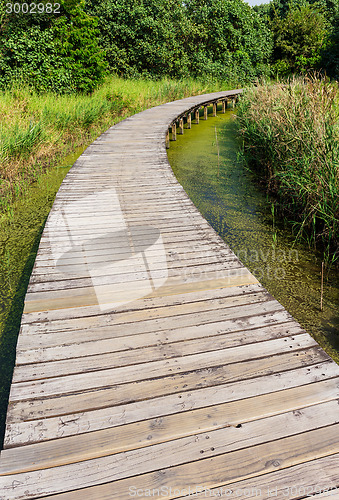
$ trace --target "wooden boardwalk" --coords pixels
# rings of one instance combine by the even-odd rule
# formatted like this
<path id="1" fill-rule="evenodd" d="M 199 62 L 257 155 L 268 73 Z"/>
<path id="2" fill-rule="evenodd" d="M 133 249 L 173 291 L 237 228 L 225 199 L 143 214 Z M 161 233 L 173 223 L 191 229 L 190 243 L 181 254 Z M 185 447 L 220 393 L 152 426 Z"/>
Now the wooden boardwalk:
<path id="1" fill-rule="evenodd" d="M 231 91 L 183 99 L 151 109 L 124 120 L 99 137 L 76 162 L 61 185 L 44 231 L 26 297 L 8 412 L 5 443 L 0 462 L 0 500 L 52 497 L 56 500 L 123 500 L 133 498 L 250 498 L 305 498 L 318 492 L 320 498 L 339 498 L 339 443 L 339 367 L 264 288 L 243 265 L 199 213 L 173 175 L 167 159 L 164 140 L 169 125 L 187 110 L 238 93 Z"/>

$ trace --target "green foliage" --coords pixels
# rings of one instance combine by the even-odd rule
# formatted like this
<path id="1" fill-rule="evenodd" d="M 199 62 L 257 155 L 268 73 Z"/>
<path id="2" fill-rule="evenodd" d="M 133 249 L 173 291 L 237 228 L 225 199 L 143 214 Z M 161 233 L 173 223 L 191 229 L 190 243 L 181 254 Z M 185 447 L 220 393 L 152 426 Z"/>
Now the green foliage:
<path id="1" fill-rule="evenodd" d="M 105 50 L 111 70 L 128 76 L 144 74 L 152 76 L 166 75 L 181 77 L 191 74 L 197 77 L 204 75 L 236 81 L 243 79 L 249 80 L 265 71 L 265 66 L 271 50 L 271 38 L 267 28 L 256 13 L 242 0 L 213 0 L 209 1 L 189 0 L 184 3 L 178 0 L 141 0 L 137 1 L 123 0 L 102 0 L 98 2 L 91 0 L 88 4 L 89 13 L 98 17 L 101 36 L 101 43 Z"/>
<path id="2" fill-rule="evenodd" d="M 237 85 L 253 81 L 259 76 L 271 74 L 271 61 L 275 73 L 286 74 L 323 67 L 332 76 L 338 74 L 338 30 L 339 0 L 274 0 L 268 4 L 252 8 L 242 0 L 113 0 L 61 0 L 61 10 L 59 14 L 6 14 L 4 3 L 0 7 L 0 89 L 10 85 L 14 81 L 24 81 L 39 91 L 51 90 L 59 93 L 92 92 L 101 81 L 107 71 L 130 77 L 144 76 L 154 78 L 168 76 L 177 78 L 198 77 L 222 79 Z"/>
<path id="3" fill-rule="evenodd" d="M 267 6 L 270 18 L 272 19 L 276 16 L 281 18 L 285 18 L 290 10 L 293 10 L 298 7 L 311 5 L 317 9 L 319 9 L 324 13 L 326 18 L 332 23 L 334 19 L 339 12 L 339 0 L 272 0 Z"/>
<path id="4" fill-rule="evenodd" d="M 272 44 L 270 33 L 258 15 L 244 2 L 237 0 L 214 0 L 210 2 L 202 0 L 188 0 L 186 4 L 189 16 L 192 20 L 195 29 L 192 34 L 195 50 L 191 53 L 192 70 L 195 74 L 208 73 L 218 74 L 219 77 L 228 78 L 232 75 L 237 75 L 239 80 L 249 80 L 263 73 L 264 67 L 270 55 Z"/>
<path id="5" fill-rule="evenodd" d="M 138 1 L 122 0 L 118 2 L 114 0 L 102 0 L 98 2 L 93 0 L 88 2 L 89 12 L 93 15 L 98 16 L 101 35 L 101 43 L 105 50 L 110 69 L 117 73 L 131 76 L 139 74 L 154 76 L 160 76 L 164 75 L 180 77 L 188 75 L 188 59 L 185 48 L 190 35 L 190 23 L 185 14 L 184 8 L 181 2 L 177 0 L 144 0 Z"/>
<path id="6" fill-rule="evenodd" d="M 27 158 L 44 139 L 43 126 L 41 122 L 36 123 L 31 120 L 26 129 L 21 130 L 17 122 L 12 129 L 7 129 L 4 131 L 0 131 L 0 162 L 8 159 L 9 158 Z"/>
<path id="7" fill-rule="evenodd" d="M 296 71 L 303 72 L 317 68 L 321 59 L 321 52 L 327 41 L 330 26 L 324 15 L 319 9 L 308 4 L 290 7 L 285 17 L 281 18 L 276 16 L 273 20 L 271 24 L 274 35 L 274 51 L 273 55 L 275 62 L 276 71 L 281 74 L 288 74 Z"/>
<path id="8" fill-rule="evenodd" d="M 52 28 L 56 49 L 62 61 L 64 70 L 71 75 L 72 82 L 71 87 L 72 91 L 85 92 L 91 92 L 102 80 L 105 74 L 106 66 L 104 59 L 104 53 L 99 50 L 97 39 L 99 32 L 97 28 L 97 20 L 87 14 L 83 11 L 84 1 L 77 2 L 68 0 L 61 0 L 66 13 L 55 21 Z"/>
<path id="9" fill-rule="evenodd" d="M 339 13 L 334 20 L 330 36 L 328 40 L 328 44 L 326 48 L 322 52 L 321 66 L 326 72 L 329 77 L 335 78 L 338 82 L 339 78 Z"/>
<path id="10" fill-rule="evenodd" d="M 264 4 L 254 7 L 254 9 L 272 32 L 274 39 L 274 49 L 272 55 L 272 69 L 275 74 L 286 75 L 296 72 L 306 73 L 312 70 L 326 71 L 327 75 L 338 79 L 339 71 L 339 59 L 338 52 L 339 48 L 338 37 L 339 0 L 273 0 L 268 4 Z"/>
<path id="11" fill-rule="evenodd" d="M 16 81 L 22 81 L 40 91 L 51 91 L 61 93 L 69 93 L 74 91 L 89 92 L 93 90 L 104 77 L 106 65 L 104 58 L 104 54 L 99 48 L 97 40 L 98 34 L 97 21 L 83 11 L 84 2 L 75 0 L 61 0 L 62 8 L 60 15 L 37 14 L 33 15 L 21 14 L 6 14 L 0 10 L 0 16 L 3 15 L 1 26 L 0 53 L 0 87 L 4 88 L 10 86 Z"/>
<path id="12" fill-rule="evenodd" d="M 42 30 L 37 26 L 32 26 L 26 29 L 22 28 L 11 31 L 6 38 L 1 42 L 2 47 L 0 62 L 0 83 L 1 87 L 11 86 L 15 82 L 25 81 L 30 85 L 41 91 L 51 90 L 54 91 L 61 91 L 67 88 L 71 85 L 71 74 L 63 65 L 62 60 L 58 51 L 54 35 L 51 29 Z"/>

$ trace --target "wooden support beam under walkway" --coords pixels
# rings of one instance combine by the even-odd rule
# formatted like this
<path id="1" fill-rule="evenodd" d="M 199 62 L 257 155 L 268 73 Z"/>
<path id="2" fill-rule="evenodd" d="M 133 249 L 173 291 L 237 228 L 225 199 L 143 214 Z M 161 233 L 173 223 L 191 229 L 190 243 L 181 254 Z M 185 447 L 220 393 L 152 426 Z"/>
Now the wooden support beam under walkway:
<path id="1" fill-rule="evenodd" d="M 168 127 L 207 104 L 235 98 L 241 91 L 228 91 L 178 100 L 137 114 L 112 127 L 89 146 L 70 170 L 60 188 L 45 227 L 26 296 L 8 410 L 5 443 L 0 460 L 0 500 L 51 498 L 55 500 L 126 500 L 132 498 L 212 498 L 301 499 L 318 494 L 316 498 L 339 499 L 339 367 L 263 287 L 200 214 L 174 176 L 167 159 L 165 141 L 169 144 Z"/>

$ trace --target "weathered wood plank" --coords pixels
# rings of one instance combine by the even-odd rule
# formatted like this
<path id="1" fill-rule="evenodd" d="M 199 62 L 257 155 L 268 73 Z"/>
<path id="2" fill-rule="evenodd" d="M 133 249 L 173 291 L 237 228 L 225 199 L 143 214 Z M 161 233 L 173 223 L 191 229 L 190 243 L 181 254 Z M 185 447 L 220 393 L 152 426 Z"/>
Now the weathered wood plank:
<path id="1" fill-rule="evenodd" d="M 75 373 L 84 373 L 95 370 L 129 365 L 179 356 L 222 349 L 266 341 L 277 338 L 292 337 L 303 333 L 300 327 L 291 322 L 252 330 L 204 337 L 197 339 L 172 342 L 164 336 L 160 337 L 158 333 L 152 334 L 138 335 L 137 339 L 128 337 L 109 339 L 101 341 L 83 342 L 79 344 L 72 344 L 72 348 L 66 347 L 43 348 L 31 351 L 18 352 L 15 370 L 13 376 L 13 383 L 44 378 L 59 375 Z M 54 360 L 60 358 L 63 353 L 63 360 Z"/>
<path id="2" fill-rule="evenodd" d="M 332 378 L 338 384 L 339 371 L 338 366 L 330 362 L 313 364 L 312 368 L 302 366 L 296 369 L 260 376 L 259 378 L 253 377 L 246 381 L 240 381 L 208 387 L 191 388 L 184 392 L 171 395 L 162 395 L 152 398 L 151 405 L 149 400 L 128 403 L 113 407 L 92 410 L 88 409 L 82 413 L 72 413 L 73 408 L 68 406 L 68 415 L 60 416 L 58 412 L 53 418 L 53 411 L 47 411 L 48 407 L 41 408 L 42 413 L 24 405 L 19 406 L 18 411 L 13 411 L 9 408 L 7 431 L 5 438 L 5 448 L 45 441 L 62 437 L 71 436 L 126 424 L 142 420 L 154 418 L 194 409 L 208 407 L 219 404 L 284 390 Z M 322 397 L 319 393 L 319 402 Z M 45 418 L 40 417 L 43 413 Z"/>
<path id="3" fill-rule="evenodd" d="M 93 372 L 59 376 L 55 375 L 47 379 L 13 383 L 11 388 L 10 399 L 13 402 L 27 399 L 29 393 L 29 399 L 35 399 L 59 395 L 64 395 L 142 380 L 162 377 L 204 369 L 208 367 L 212 369 L 221 365 L 240 363 L 247 360 L 263 358 L 281 353 L 304 349 L 319 345 L 307 334 L 301 334 L 292 338 L 286 339 L 276 339 L 249 345 L 181 356 L 158 361 L 147 362 L 140 365 L 136 364 L 107 369 L 99 369 Z"/>
<path id="4" fill-rule="evenodd" d="M 265 291 L 256 293 L 216 299 L 206 299 L 206 301 L 198 301 L 189 303 L 174 305 L 166 305 L 150 309 L 133 311 L 121 312 L 115 309 L 114 318 L 114 323 L 111 318 L 110 324 L 122 324 L 131 323 L 159 318 L 165 318 L 196 313 L 200 313 L 201 310 L 210 311 L 223 308 L 227 308 L 260 303 L 273 302 L 272 297 Z M 49 293 L 45 292 L 35 292 L 29 295 L 26 305 L 25 313 L 35 312 L 42 310 L 56 310 L 88 306 L 87 302 L 93 292 L 90 288 L 77 289 L 73 291 L 66 291 L 62 290 Z M 279 303 L 275 301 L 275 305 L 279 307 Z M 236 316 L 238 311 L 236 308 L 234 312 Z M 44 306 L 46 303 L 48 307 Z"/>
<path id="5" fill-rule="evenodd" d="M 41 415 L 47 417 L 66 415 L 73 413 L 88 412 L 119 405 L 123 405 L 144 400 L 148 400 L 167 395 L 172 395 L 213 386 L 228 384 L 239 381 L 248 384 L 248 379 L 295 369 L 307 366 L 312 370 L 312 365 L 327 361 L 329 357 L 317 348 L 309 348 L 308 350 L 274 355 L 270 357 L 240 362 L 236 364 L 218 366 L 160 378 L 120 384 L 82 392 L 79 394 L 57 395 L 53 397 L 37 399 L 30 399 L 29 393 L 25 401 L 10 401 L 8 413 L 8 423 L 18 418 L 17 414 L 23 420 L 39 419 Z M 58 425 L 64 425 L 63 419 Z M 42 433 L 38 432 L 41 440 Z"/>
<path id="6" fill-rule="evenodd" d="M 241 497 L 261 499 L 266 500 L 274 498 L 283 499 L 288 499 L 313 498 L 316 500 L 319 498 L 331 498 L 334 500 L 338 499 L 339 481 L 339 454 L 335 454 L 308 462 L 303 464 L 294 466 L 247 480 L 232 483 L 208 490 L 198 489 L 195 498 L 217 497 L 221 496 L 241 498 Z M 67 496 L 61 495 L 53 498 L 67 499 Z M 326 491 L 328 493 L 319 493 Z"/>
<path id="7" fill-rule="evenodd" d="M 262 395 L 234 402 L 226 403 L 166 416 L 102 430 L 35 444 L 22 447 L 5 449 L 2 453 L 3 462 L 0 466 L 0 475 L 36 470 L 87 460 L 156 444 L 191 435 L 195 435 L 230 426 L 235 427 L 240 424 L 261 418 L 291 411 L 303 413 L 301 409 L 335 399 L 339 396 L 338 379 L 328 380 L 281 391 Z"/>
<path id="8" fill-rule="evenodd" d="M 284 423 L 272 429 L 268 422 L 254 422 L 243 425 L 240 429 L 228 428 L 203 434 L 198 438 L 183 438 L 173 450 L 173 442 L 152 446 L 150 452 L 146 454 L 143 449 L 77 463 L 61 466 L 55 468 L 16 474 L 16 481 L 13 488 L 13 477 L 0 476 L 0 482 L 7 499 L 25 498 L 25 491 L 29 491 L 32 496 L 43 496 L 76 489 L 81 484 L 86 487 L 102 484 L 103 493 L 108 488 L 112 499 L 130 498 L 130 488 L 133 484 L 139 488 L 146 482 L 156 489 L 164 484 L 171 485 L 173 489 L 193 487 L 199 484 L 204 484 L 208 487 L 216 487 L 219 483 L 226 484 L 237 478 L 249 478 L 273 471 L 278 467 L 284 468 L 299 464 L 311 459 L 324 457 L 337 452 L 339 441 L 339 423 L 313 430 L 311 419 L 296 418 L 293 414 L 274 417 L 266 420 L 285 419 Z M 263 424 L 268 437 L 276 432 L 277 440 L 263 443 Z M 247 427 L 257 426 L 257 433 L 246 432 Z M 244 438 L 252 447 L 238 450 L 243 447 Z M 163 498 L 174 498 L 179 495 L 172 492 Z M 302 434 L 292 435 L 297 428 Z M 93 499 L 90 490 L 85 493 Z M 327 414 L 324 421 L 332 419 Z"/>
<path id="9" fill-rule="evenodd" d="M 133 324 L 125 323 L 115 324 L 109 316 L 91 316 L 83 318 L 83 330 L 78 328 L 79 323 L 74 323 L 69 325 L 59 322 L 60 328 L 52 336 L 48 333 L 25 335 L 19 338 L 18 345 L 19 350 L 39 348 L 44 347 L 46 340 L 49 346 L 55 346 L 61 344 L 69 344 L 87 341 L 142 334 L 154 332 L 164 332 L 169 341 L 174 341 L 179 336 L 183 339 L 183 331 L 188 339 L 203 337 L 205 331 L 210 333 L 205 334 L 208 336 L 220 333 L 233 332 L 253 327 L 279 323 L 290 320 L 290 315 L 273 301 L 268 302 L 227 308 L 223 312 L 223 317 L 216 321 L 212 311 L 207 311 L 200 313 L 198 325 L 194 320 L 194 314 L 183 315 L 172 323 L 172 318 L 147 320 Z M 72 325 L 77 327 L 72 329 Z"/>
<path id="10" fill-rule="evenodd" d="M 255 476 L 251 479 L 229 483 L 216 488 L 209 488 L 200 483 L 193 488 L 189 492 L 193 498 L 218 498 L 223 496 L 241 498 L 261 498 L 265 500 L 274 498 L 294 500 L 299 499 L 306 494 L 308 498 L 321 491 L 332 490 L 321 494 L 327 498 L 338 499 L 338 466 L 339 454 L 334 454 L 320 459 L 312 460 L 306 463 L 271 472 L 264 475 Z M 109 489 L 103 491 L 102 486 L 81 490 L 84 495 L 88 493 L 97 500 L 110 499 Z M 81 491 L 50 496 L 54 500 L 67 500 L 80 498 Z M 139 486 L 144 487 L 146 493 L 152 492 L 152 484 L 144 483 Z M 136 489 L 127 487 L 129 498 L 136 493 Z M 186 496 L 181 498 L 187 498 L 187 487 L 181 491 Z M 166 495 L 166 489 L 162 489 L 162 494 Z M 170 489 L 167 485 L 163 487 Z M 315 499 L 319 498 L 318 494 Z"/>

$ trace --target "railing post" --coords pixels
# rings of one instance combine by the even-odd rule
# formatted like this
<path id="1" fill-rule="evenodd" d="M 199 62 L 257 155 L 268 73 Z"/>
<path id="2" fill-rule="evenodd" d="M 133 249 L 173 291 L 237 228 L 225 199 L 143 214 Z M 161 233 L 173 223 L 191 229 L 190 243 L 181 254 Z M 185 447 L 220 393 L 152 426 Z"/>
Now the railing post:
<path id="1" fill-rule="evenodd" d="M 213 117 L 217 116 L 217 103 L 215 103 L 217 102 L 213 103 Z"/>
<path id="2" fill-rule="evenodd" d="M 173 122 L 171 127 L 172 131 L 172 141 L 176 141 L 176 122 Z"/>
<path id="3" fill-rule="evenodd" d="M 165 142 L 166 146 L 166 149 L 169 149 L 170 145 L 169 130 L 168 128 L 167 130 Z"/>
<path id="4" fill-rule="evenodd" d="M 187 117 L 187 128 L 190 129 L 191 129 L 191 112 L 188 112 Z"/>
<path id="5" fill-rule="evenodd" d="M 199 109 L 198 107 L 195 111 L 195 118 L 196 124 L 199 124 Z"/>
<path id="6" fill-rule="evenodd" d="M 180 118 L 179 121 L 179 134 L 183 135 L 184 133 L 184 123 L 183 118 Z"/>
<path id="7" fill-rule="evenodd" d="M 207 120 L 208 116 L 208 108 L 206 104 L 204 107 L 204 120 Z"/>
<path id="8" fill-rule="evenodd" d="M 222 113 L 225 113 L 226 111 L 226 107 L 227 101 L 226 99 L 222 101 Z"/>

